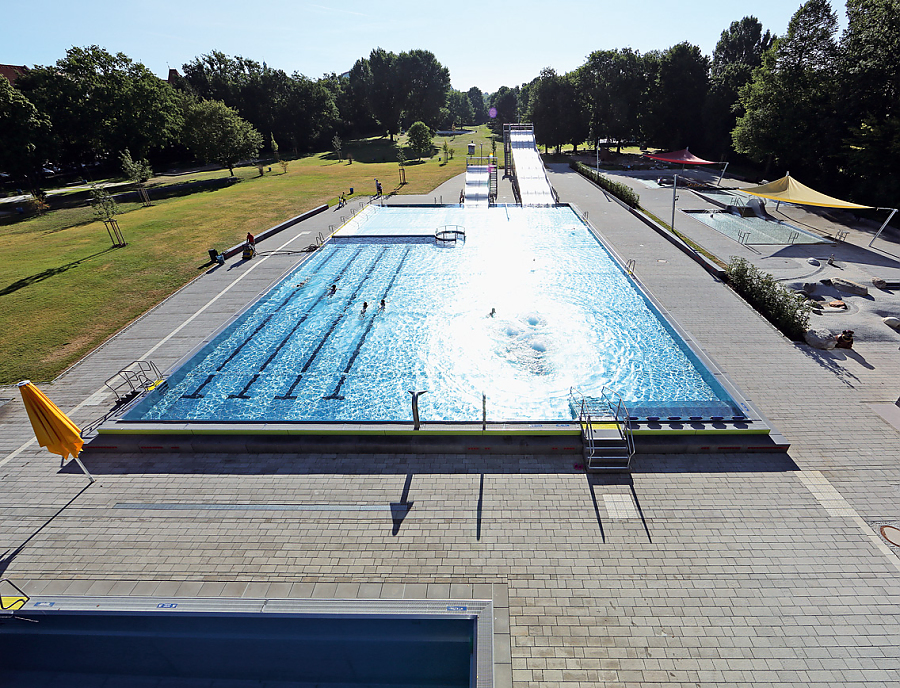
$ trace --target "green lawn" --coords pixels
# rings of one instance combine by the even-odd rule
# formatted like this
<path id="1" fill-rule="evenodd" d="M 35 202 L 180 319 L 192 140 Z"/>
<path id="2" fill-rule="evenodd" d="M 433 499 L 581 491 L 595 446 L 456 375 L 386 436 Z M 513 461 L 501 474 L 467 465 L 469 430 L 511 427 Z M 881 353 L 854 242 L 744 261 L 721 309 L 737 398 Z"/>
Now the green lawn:
<path id="1" fill-rule="evenodd" d="M 332 152 L 292 160 L 285 175 L 277 164 L 261 178 L 255 168 L 236 168 L 240 182 L 225 188 L 155 201 L 152 207 L 145 208 L 137 204 L 121 204 L 118 222 L 129 245 L 113 249 L 106 231 L 88 206 L 56 210 L 39 217 L 8 221 L 0 229 L 0 312 L 0 385 L 28 378 L 38 382 L 51 379 L 127 324 L 202 272 L 209 247 L 224 248 L 238 243 L 248 231 L 255 234 L 290 217 L 324 203 L 332 204 L 353 186 L 357 195 L 374 193 L 374 178 L 381 179 L 385 193 L 424 194 L 465 169 L 465 144 L 472 140 L 489 148 L 490 134 L 485 126 L 476 132 L 447 139 L 456 152 L 448 164 L 436 156 L 405 167 L 407 184 L 400 186 L 395 149 L 384 138 L 345 143 L 344 152 L 353 154 L 353 163 L 337 160 Z M 154 185 L 228 176 L 227 170 L 153 178 Z M 435 136 L 435 144 L 440 152 L 444 138 Z"/>

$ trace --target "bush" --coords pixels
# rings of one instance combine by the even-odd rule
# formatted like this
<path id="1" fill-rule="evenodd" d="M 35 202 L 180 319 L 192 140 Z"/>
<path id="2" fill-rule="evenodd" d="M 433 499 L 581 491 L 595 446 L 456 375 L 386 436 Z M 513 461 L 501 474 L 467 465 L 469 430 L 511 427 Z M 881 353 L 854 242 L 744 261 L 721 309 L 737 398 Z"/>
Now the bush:
<path id="1" fill-rule="evenodd" d="M 796 341 L 802 341 L 809 324 L 810 305 L 804 296 L 789 289 L 777 282 L 771 274 L 764 272 L 743 258 L 733 257 L 726 268 L 726 274 L 729 284 L 752 306 L 765 317 L 786 336 Z"/>
<path id="2" fill-rule="evenodd" d="M 640 200 L 639 195 L 628 186 L 618 182 L 613 181 L 598 173 L 583 163 L 571 161 L 569 166 L 573 169 L 594 182 L 610 193 L 618 198 L 632 208 L 638 208 L 640 204 Z"/>
<path id="3" fill-rule="evenodd" d="M 409 147 L 416 156 L 420 158 L 431 154 L 432 146 L 432 134 L 430 129 L 422 121 L 417 121 L 410 126 L 407 135 L 407 140 Z"/>

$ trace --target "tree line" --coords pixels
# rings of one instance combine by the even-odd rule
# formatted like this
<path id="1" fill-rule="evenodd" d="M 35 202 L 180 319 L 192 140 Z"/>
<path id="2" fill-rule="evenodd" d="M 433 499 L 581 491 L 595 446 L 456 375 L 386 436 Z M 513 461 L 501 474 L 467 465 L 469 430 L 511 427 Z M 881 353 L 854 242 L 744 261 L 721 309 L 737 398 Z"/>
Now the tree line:
<path id="1" fill-rule="evenodd" d="M 699 156 L 718 161 L 741 159 L 757 163 L 763 176 L 789 171 L 809 183 L 863 202 L 884 205 L 900 192 L 900 61 L 900 0 L 847 0 L 848 28 L 838 37 L 837 16 L 827 0 L 806 0 L 792 18 L 784 35 L 775 36 L 750 15 L 732 23 L 722 34 L 710 58 L 689 42 L 642 54 L 629 48 L 594 51 L 579 68 L 561 75 L 549 67 L 527 83 L 485 94 L 475 86 L 464 92 L 451 89 L 449 70 L 428 50 L 409 50 L 398 54 L 378 48 L 355 62 L 347 72 L 314 79 L 215 51 L 194 59 L 167 83 L 121 53 L 114 55 L 96 46 L 70 49 L 55 65 L 30 70 L 12 85 L 0 78 L 0 170 L 34 180 L 44 165 L 77 166 L 105 159 L 117 160 L 126 149 L 136 159 L 173 160 L 191 156 L 231 165 L 264 149 L 300 154 L 330 148 L 333 137 L 394 136 L 419 120 L 432 130 L 489 122 L 497 134 L 506 122 L 533 121 L 538 143 L 553 148 L 599 140 L 618 144 L 630 142 L 667 149 L 688 147 Z"/>
<path id="2" fill-rule="evenodd" d="M 690 42 L 643 54 L 629 49 L 594 51 L 579 68 L 563 75 L 546 68 L 535 80 L 514 89 L 500 89 L 492 101 L 502 119 L 534 122 L 536 139 L 550 148 L 600 139 L 617 143 L 632 142 L 668 149 L 689 148 L 699 156 L 718 161 L 742 159 L 758 164 L 762 176 L 791 173 L 818 187 L 873 205 L 897 205 L 900 186 L 900 62 L 900 0 L 846 0 L 848 26 L 838 37 L 838 17 L 827 0 L 806 0 L 794 14 L 784 35 L 774 36 L 752 15 L 732 23 L 722 34 L 710 59 Z"/>
<path id="3" fill-rule="evenodd" d="M 133 159 L 160 162 L 194 157 L 232 167 L 237 161 L 258 155 L 261 149 L 289 151 L 295 156 L 329 148 L 334 136 L 393 135 L 420 120 L 431 129 L 473 122 L 475 115 L 468 95 L 451 89 L 449 71 L 428 50 L 412 50 L 396 54 L 379 48 L 357 61 L 346 75 L 330 74 L 315 80 L 298 73 L 290 74 L 253 60 L 216 51 L 194 59 L 164 81 L 123 53 L 113 54 L 97 46 L 71 48 L 55 65 L 31 68 L 13 84 L 0 78 L 0 169 L 37 188 L 46 166 L 75 169 L 102 161 L 118 161 L 126 150 Z"/>

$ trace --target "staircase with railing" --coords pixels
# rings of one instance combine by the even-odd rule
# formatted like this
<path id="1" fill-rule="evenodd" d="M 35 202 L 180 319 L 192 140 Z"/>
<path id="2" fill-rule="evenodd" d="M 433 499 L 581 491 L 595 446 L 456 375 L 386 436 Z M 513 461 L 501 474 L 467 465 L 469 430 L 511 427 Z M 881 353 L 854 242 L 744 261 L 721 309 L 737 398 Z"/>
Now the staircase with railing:
<path id="1" fill-rule="evenodd" d="M 575 388 L 570 389 L 570 404 L 577 412 L 582 434 L 583 450 L 586 471 L 590 473 L 619 472 L 630 472 L 630 463 L 635 452 L 633 431 L 627 407 L 620 396 L 605 386 L 598 397 L 585 396 Z"/>

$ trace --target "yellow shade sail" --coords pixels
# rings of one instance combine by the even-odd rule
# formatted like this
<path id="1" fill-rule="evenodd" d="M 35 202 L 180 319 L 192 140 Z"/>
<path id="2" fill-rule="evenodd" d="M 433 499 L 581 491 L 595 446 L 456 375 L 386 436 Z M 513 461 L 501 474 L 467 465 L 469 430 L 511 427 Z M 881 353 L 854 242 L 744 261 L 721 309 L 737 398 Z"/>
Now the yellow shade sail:
<path id="1" fill-rule="evenodd" d="M 825 195 L 801 183 L 788 175 L 782 178 L 764 185 L 741 189 L 745 193 L 781 202 L 822 207 L 850 209 L 864 209 L 871 208 L 871 206 L 856 204 Z"/>
<path id="2" fill-rule="evenodd" d="M 26 380 L 17 384 L 37 440 L 39 444 L 53 453 L 58 454 L 65 459 L 70 455 L 76 459 L 84 444 L 79 429 L 58 407 L 37 388 L 30 381 Z"/>

